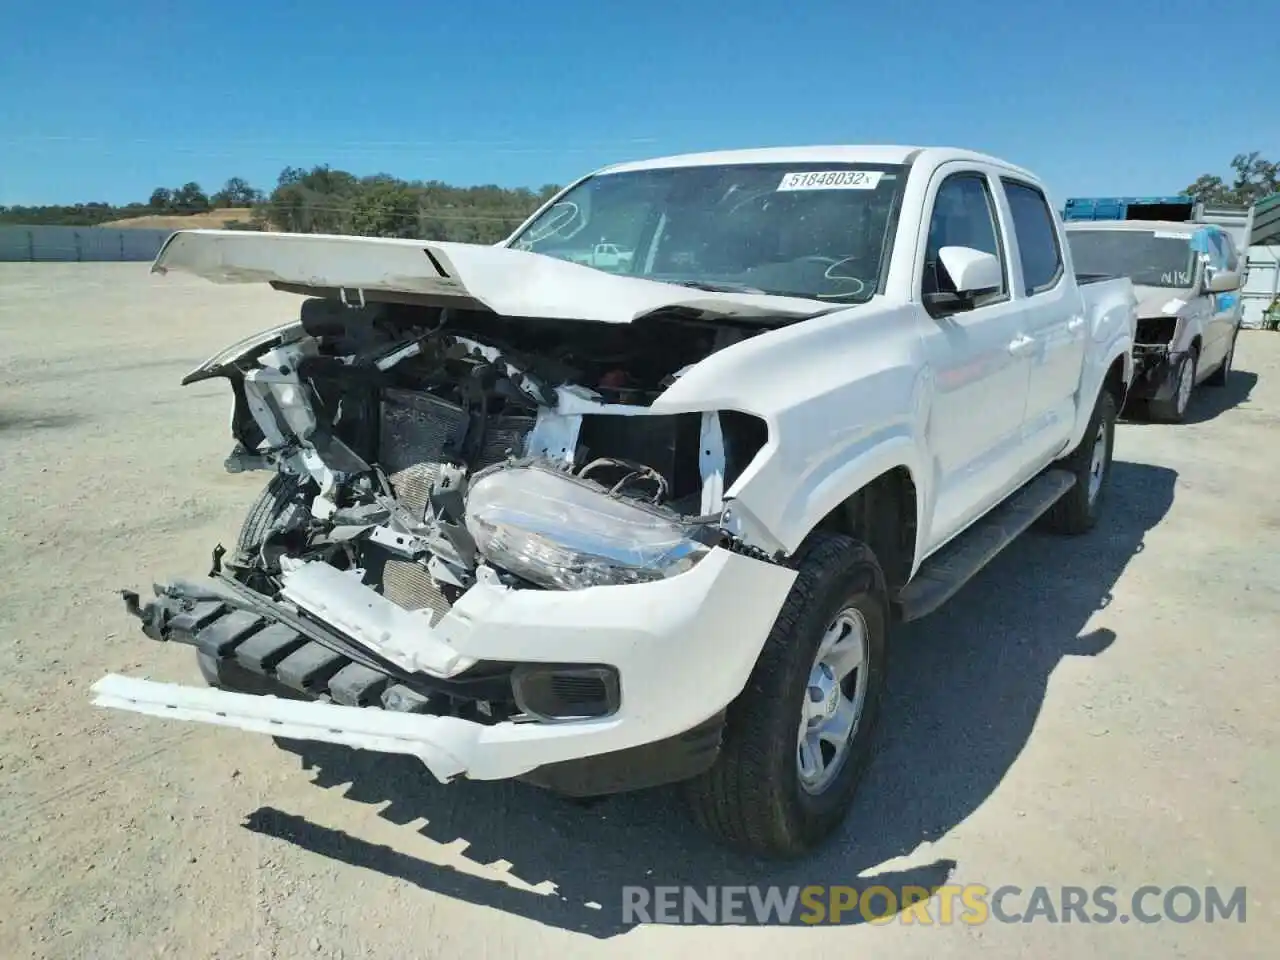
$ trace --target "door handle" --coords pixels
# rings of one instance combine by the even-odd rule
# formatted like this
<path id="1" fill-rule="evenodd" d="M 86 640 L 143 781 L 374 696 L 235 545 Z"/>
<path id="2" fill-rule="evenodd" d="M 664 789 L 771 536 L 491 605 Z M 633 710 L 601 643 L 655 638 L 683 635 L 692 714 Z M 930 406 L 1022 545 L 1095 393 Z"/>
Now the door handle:
<path id="1" fill-rule="evenodd" d="M 1011 341 L 1008 346 L 1008 350 L 1010 354 L 1017 355 L 1023 354 L 1032 348 L 1036 342 L 1034 338 L 1024 335 L 1020 335 Z"/>
<path id="2" fill-rule="evenodd" d="M 1070 332 L 1078 331 L 1085 323 L 1085 318 L 1082 316 L 1075 316 L 1067 323 L 1067 330 Z"/>

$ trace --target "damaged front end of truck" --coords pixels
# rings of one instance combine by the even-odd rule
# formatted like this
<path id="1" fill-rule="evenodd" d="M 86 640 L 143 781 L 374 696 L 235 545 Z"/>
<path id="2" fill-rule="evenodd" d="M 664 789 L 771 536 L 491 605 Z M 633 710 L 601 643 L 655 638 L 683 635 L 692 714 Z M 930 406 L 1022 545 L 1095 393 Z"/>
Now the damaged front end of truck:
<path id="1" fill-rule="evenodd" d="M 795 575 L 781 558 L 750 542 L 726 522 L 726 491 L 770 440 L 765 420 L 734 409 L 663 413 L 649 406 L 688 369 L 712 354 L 770 328 L 769 323 L 731 323 L 690 308 L 658 309 L 627 324 L 505 316 L 483 309 L 383 301 L 362 303 L 342 296 L 304 299 L 299 320 L 237 344 L 194 370 L 183 383 L 224 377 L 232 387 L 234 447 L 226 468 L 273 472 L 233 548 L 215 548 L 209 577 L 154 585 L 151 597 L 125 590 L 125 605 L 152 639 L 195 646 L 208 691 L 110 676 L 94 686 L 99 705 L 419 756 L 439 778 L 517 776 L 569 794 L 598 794 L 683 779 L 706 769 L 716 757 L 726 702 L 741 688 L 754 655 L 716 680 L 663 678 L 664 643 L 715 643 L 721 631 L 758 650 Z M 697 651 L 689 668 L 709 674 L 725 651 Z M 680 693 L 700 684 L 714 705 L 709 714 Z M 681 703 L 666 720 L 655 716 L 668 695 Z"/>

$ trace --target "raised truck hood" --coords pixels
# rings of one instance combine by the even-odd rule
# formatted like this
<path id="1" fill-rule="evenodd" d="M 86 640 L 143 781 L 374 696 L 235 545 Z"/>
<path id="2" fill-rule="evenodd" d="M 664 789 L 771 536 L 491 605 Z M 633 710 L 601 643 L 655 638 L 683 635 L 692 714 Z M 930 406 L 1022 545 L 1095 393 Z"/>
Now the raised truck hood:
<path id="1" fill-rule="evenodd" d="M 341 290 L 349 299 L 390 299 L 389 295 L 411 295 L 415 301 L 443 306 L 481 307 L 506 316 L 626 323 L 665 308 L 689 308 L 714 316 L 803 318 L 832 309 L 834 305 L 813 299 L 754 294 L 707 292 L 678 285 L 617 275 L 539 254 L 502 247 L 459 243 L 328 235 L 209 230 L 178 231 L 167 240 L 153 264 L 152 272 L 182 271 L 219 283 L 264 282 L 300 292 Z"/>

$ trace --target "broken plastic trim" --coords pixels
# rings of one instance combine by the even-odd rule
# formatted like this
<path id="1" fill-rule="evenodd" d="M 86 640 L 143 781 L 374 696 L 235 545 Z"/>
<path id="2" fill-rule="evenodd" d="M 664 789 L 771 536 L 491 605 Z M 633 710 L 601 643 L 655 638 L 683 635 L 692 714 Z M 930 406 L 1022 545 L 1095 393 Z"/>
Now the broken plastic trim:
<path id="1" fill-rule="evenodd" d="M 245 610 L 290 627 L 309 639 L 366 667 L 386 673 L 412 689 L 429 692 L 418 677 L 377 656 L 324 626 L 298 614 L 288 607 L 269 599 L 222 573 L 212 575 L 210 582 L 202 584 L 179 579 L 166 584 L 153 585 L 156 600 L 143 605 L 138 594 L 128 590 L 121 591 L 128 612 L 141 620 L 144 634 L 162 643 L 176 638 L 180 642 L 194 642 L 194 638 L 173 634 L 174 619 L 184 613 L 190 613 L 196 604 L 203 602 L 219 603 L 233 609 Z"/>
<path id="2" fill-rule="evenodd" d="M 180 383 L 184 386 L 220 376 L 228 376 L 236 371 L 228 369 L 252 359 L 256 355 L 294 339 L 304 329 L 299 321 L 295 320 L 281 324 L 245 338 L 227 347 L 210 357 L 187 374 Z"/>

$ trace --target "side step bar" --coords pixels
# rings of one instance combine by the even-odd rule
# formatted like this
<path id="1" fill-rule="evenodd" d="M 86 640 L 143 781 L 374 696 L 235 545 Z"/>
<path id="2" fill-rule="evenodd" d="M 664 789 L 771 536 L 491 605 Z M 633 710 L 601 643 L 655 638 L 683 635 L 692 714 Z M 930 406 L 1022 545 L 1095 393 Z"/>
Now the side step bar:
<path id="1" fill-rule="evenodd" d="M 1010 543 L 1025 531 L 1075 485 L 1075 475 L 1057 468 L 1043 473 L 925 562 L 918 573 L 900 593 L 897 602 L 903 622 L 919 619 L 941 607 Z"/>

